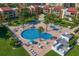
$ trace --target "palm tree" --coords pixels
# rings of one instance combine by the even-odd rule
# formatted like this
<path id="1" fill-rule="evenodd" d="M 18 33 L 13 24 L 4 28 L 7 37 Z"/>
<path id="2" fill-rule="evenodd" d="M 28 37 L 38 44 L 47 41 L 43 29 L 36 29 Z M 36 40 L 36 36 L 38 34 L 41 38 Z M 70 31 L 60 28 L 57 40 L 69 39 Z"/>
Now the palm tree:
<path id="1" fill-rule="evenodd" d="M 76 16 L 72 17 L 73 21 L 76 25 L 79 25 L 79 17 L 74 17 Z"/>
<path id="2" fill-rule="evenodd" d="M 22 13 L 24 18 L 26 18 L 30 17 L 29 9 L 28 8 L 24 8 Z"/>
<path id="3" fill-rule="evenodd" d="M 44 30 L 44 28 L 42 27 L 40 27 L 38 28 L 39 32 L 39 38 L 41 42 L 41 34 Z"/>
<path id="4" fill-rule="evenodd" d="M 47 32 L 48 24 L 53 22 L 54 23 L 56 19 L 56 16 L 53 14 L 49 15 L 46 15 L 45 18 L 44 22 L 46 25 L 46 30 Z"/>
<path id="5" fill-rule="evenodd" d="M 55 22 L 56 18 L 56 15 L 52 14 L 51 14 L 50 18 L 49 16 L 50 22 Z"/>
<path id="6" fill-rule="evenodd" d="M 44 22 L 46 25 L 46 33 L 47 31 L 48 25 L 50 21 L 48 16 L 45 16 Z"/>

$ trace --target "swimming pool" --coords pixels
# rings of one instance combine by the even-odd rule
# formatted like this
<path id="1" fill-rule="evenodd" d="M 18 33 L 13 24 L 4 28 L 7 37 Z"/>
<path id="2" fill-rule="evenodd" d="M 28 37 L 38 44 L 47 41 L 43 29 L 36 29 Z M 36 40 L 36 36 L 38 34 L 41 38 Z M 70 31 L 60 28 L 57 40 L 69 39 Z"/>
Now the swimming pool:
<path id="1" fill-rule="evenodd" d="M 26 39 L 31 42 L 32 42 L 39 38 L 42 38 L 46 40 L 51 39 L 53 36 L 51 34 L 47 33 L 40 33 L 38 29 L 34 28 L 30 28 L 25 30 L 21 33 L 21 36 L 25 39 Z"/>

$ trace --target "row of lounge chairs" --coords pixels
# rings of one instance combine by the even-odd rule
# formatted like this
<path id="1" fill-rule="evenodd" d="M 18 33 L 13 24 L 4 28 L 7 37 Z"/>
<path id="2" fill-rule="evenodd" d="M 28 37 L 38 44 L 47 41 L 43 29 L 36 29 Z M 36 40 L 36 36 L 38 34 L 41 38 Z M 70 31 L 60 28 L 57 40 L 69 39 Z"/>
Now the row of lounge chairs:
<path id="1" fill-rule="evenodd" d="M 29 50 L 32 54 L 33 56 L 37 56 L 38 55 L 33 49 L 29 49 Z"/>
<path id="2" fill-rule="evenodd" d="M 31 48 L 27 49 L 31 52 L 33 56 L 37 56 L 38 54 Z M 24 45 L 28 47 L 31 45 L 29 43 L 25 44 L 27 43 L 21 43 L 21 45 Z"/>

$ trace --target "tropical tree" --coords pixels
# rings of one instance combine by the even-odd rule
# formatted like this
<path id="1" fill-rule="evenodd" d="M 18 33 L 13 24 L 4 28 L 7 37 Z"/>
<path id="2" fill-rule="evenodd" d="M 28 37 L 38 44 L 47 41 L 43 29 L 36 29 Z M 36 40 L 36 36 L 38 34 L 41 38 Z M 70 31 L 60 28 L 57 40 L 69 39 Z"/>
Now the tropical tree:
<path id="1" fill-rule="evenodd" d="M 10 44 L 11 46 L 16 48 L 21 47 L 21 41 L 18 41 L 14 39 L 13 38 L 10 42 Z"/>
<path id="2" fill-rule="evenodd" d="M 56 24 L 58 24 L 62 23 L 62 19 L 57 18 L 55 21 Z"/>
<path id="3" fill-rule="evenodd" d="M 4 3 L 0 3 L 0 7 L 6 7 Z"/>
<path id="4" fill-rule="evenodd" d="M 47 32 L 48 25 L 47 24 L 52 23 L 53 23 L 57 20 L 56 15 L 52 14 L 48 15 L 48 13 L 45 17 L 44 23 L 46 24 L 46 29 Z"/>
<path id="5" fill-rule="evenodd" d="M 7 4 L 10 6 L 8 7 L 15 8 L 16 8 L 18 4 L 16 3 Z"/>
<path id="6" fill-rule="evenodd" d="M 46 25 L 46 33 L 47 31 L 48 25 L 50 22 L 49 17 L 47 16 L 45 16 L 44 22 Z"/>
<path id="7" fill-rule="evenodd" d="M 72 18 L 74 23 L 78 25 L 79 23 L 79 18 L 74 16 Z"/>
<path id="8" fill-rule="evenodd" d="M 39 32 L 39 38 L 41 42 L 41 37 L 40 39 L 41 35 L 41 34 L 44 30 L 44 28 L 42 27 L 40 27 L 38 28 Z"/>
<path id="9" fill-rule="evenodd" d="M 27 10 L 27 8 L 23 8 L 21 12 L 20 11 L 20 15 L 21 19 L 25 19 L 31 16 L 30 15 L 28 8 Z"/>
<path id="10" fill-rule="evenodd" d="M 44 29 L 43 27 L 39 27 L 38 29 L 41 33 L 42 31 L 43 33 Z"/>

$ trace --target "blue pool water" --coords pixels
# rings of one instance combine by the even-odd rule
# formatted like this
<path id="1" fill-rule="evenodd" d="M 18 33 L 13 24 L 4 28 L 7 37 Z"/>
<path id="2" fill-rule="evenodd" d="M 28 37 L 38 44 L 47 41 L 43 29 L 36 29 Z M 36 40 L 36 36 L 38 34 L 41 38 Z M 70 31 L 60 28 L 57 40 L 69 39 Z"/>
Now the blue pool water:
<path id="1" fill-rule="evenodd" d="M 53 36 L 51 34 L 47 33 L 40 33 L 38 29 L 33 28 L 29 28 L 31 29 L 24 30 L 21 34 L 22 37 L 30 41 L 31 42 L 35 41 L 37 38 L 41 38 L 46 39 L 44 40 L 51 39 Z"/>
<path id="2" fill-rule="evenodd" d="M 51 39 L 53 36 L 51 34 L 47 33 L 41 33 L 41 38 L 45 39 L 46 40 Z"/>

